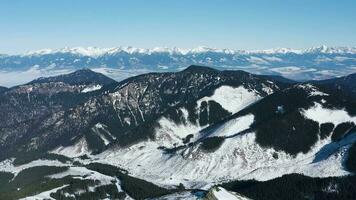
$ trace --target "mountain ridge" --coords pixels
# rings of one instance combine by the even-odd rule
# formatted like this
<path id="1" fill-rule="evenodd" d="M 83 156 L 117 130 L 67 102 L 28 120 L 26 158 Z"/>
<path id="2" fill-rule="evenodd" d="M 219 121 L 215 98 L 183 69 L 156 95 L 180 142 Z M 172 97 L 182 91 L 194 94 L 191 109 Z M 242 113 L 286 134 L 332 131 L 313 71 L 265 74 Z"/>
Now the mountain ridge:
<path id="1" fill-rule="evenodd" d="M 28 84 L 44 83 L 57 82 L 61 82 L 69 84 L 98 84 L 107 85 L 111 84 L 116 83 L 116 81 L 100 73 L 95 72 L 91 70 L 88 68 L 82 68 L 84 69 L 75 70 L 77 71 L 67 74 L 59 75 L 51 77 L 41 77 L 30 82 Z"/>
<path id="2" fill-rule="evenodd" d="M 212 66 L 216 69 L 223 70 L 241 70 L 256 74 L 275 75 L 283 76 L 289 79 L 298 80 L 319 80 L 342 76 L 356 72 L 356 48 L 337 48 L 321 46 L 303 51 L 298 51 L 282 49 L 267 51 L 252 51 L 247 53 L 244 51 L 238 51 L 222 50 L 210 48 L 203 48 L 179 53 L 178 50 L 170 49 L 142 50 L 135 48 L 110 50 L 104 49 L 87 49 L 83 48 L 71 50 L 70 47 L 64 50 L 54 51 L 43 51 L 46 53 L 40 53 L 27 56 L 25 55 L 12 55 L 0 57 L 0 77 L 7 77 L 6 81 L 0 80 L 0 85 L 11 86 L 20 84 L 22 80 L 29 79 L 26 77 L 34 77 L 32 80 L 42 75 L 48 76 L 55 75 L 84 68 L 89 68 L 95 71 L 103 73 L 118 81 L 120 81 L 134 75 L 151 72 L 173 72 L 180 71 L 193 64 L 203 66 Z"/>
<path id="3" fill-rule="evenodd" d="M 180 54 L 183 55 L 195 53 L 202 53 L 211 52 L 231 54 L 259 54 L 257 53 L 273 54 L 277 53 L 282 54 L 293 53 L 297 54 L 308 53 L 322 53 L 331 54 L 336 53 L 340 54 L 351 53 L 351 54 L 356 53 L 356 47 L 329 47 L 325 45 L 313 47 L 302 49 L 280 48 L 275 48 L 263 50 L 241 50 L 223 49 L 206 47 L 202 46 L 195 48 L 186 49 L 174 47 L 172 48 L 165 47 L 145 48 L 138 48 L 129 46 L 127 47 L 113 47 L 109 48 L 87 47 L 74 47 L 70 48 L 68 47 L 57 49 L 43 49 L 34 51 L 30 51 L 26 53 L 22 54 L 2 54 L 9 56 L 15 55 L 30 56 L 43 55 L 57 53 L 66 53 L 79 54 L 83 56 L 97 57 L 106 54 L 113 54 L 123 52 L 130 54 L 142 53 L 146 54 L 159 53 Z"/>
<path id="4" fill-rule="evenodd" d="M 26 120 L 30 117 L 34 120 L 33 116 L 26 116 L 27 112 L 21 112 L 22 109 L 38 109 L 44 106 L 49 109 L 45 112 L 43 110 L 43 116 L 39 115 L 42 121 L 47 118 L 49 124 L 44 123 L 40 126 L 36 125 L 28 130 L 25 125 L 23 130 L 15 130 L 20 134 L 25 134 L 31 138 L 31 129 L 37 129 L 37 133 L 49 134 L 47 126 L 64 126 L 61 128 L 57 127 L 53 132 L 59 131 L 54 138 L 48 137 L 48 140 L 56 143 L 56 137 L 67 134 L 71 134 L 70 139 L 74 136 L 82 135 L 87 132 L 86 126 L 89 129 L 99 123 L 105 124 L 110 132 L 116 131 L 116 138 L 120 137 L 122 141 L 126 141 L 124 133 L 136 126 L 162 114 L 169 108 L 180 104 L 187 105 L 192 101 L 207 95 L 212 95 L 215 90 L 223 85 L 231 87 L 243 86 L 249 90 L 258 92 L 263 97 L 285 85 L 276 83 L 270 81 L 266 78 L 259 77 L 245 72 L 237 71 L 220 71 L 206 67 L 192 66 L 188 70 L 172 73 L 151 73 L 130 78 L 126 80 L 101 88 L 100 93 L 93 92 L 85 93 L 80 92 L 85 88 L 81 85 L 62 85 L 51 81 L 56 80 L 62 80 L 63 77 L 69 77 L 83 71 L 74 72 L 68 75 L 62 75 L 52 78 L 39 80 L 45 83 L 50 79 L 49 84 L 37 84 L 35 80 L 33 84 L 15 87 L 2 96 L 4 99 L 2 107 L 7 107 L 14 110 L 3 113 L 4 123 L 3 127 L 10 127 L 17 114 L 20 119 Z M 11 101 L 5 100 L 13 96 L 22 100 L 21 104 L 13 107 Z M 31 103 L 31 99 L 41 99 L 41 101 Z M 44 137 L 39 142 L 46 146 Z M 134 132 L 133 138 L 142 136 Z M 16 115 L 9 118 L 4 115 Z M 59 120 L 60 124 L 52 124 Z M 68 142 L 68 136 L 66 140 L 64 136 L 62 138 Z M 94 148 L 101 149 L 100 145 Z M 225 110 L 220 107 L 219 110 Z M 53 103 L 56 107 L 52 107 Z M 88 109 L 92 110 L 88 113 Z"/>

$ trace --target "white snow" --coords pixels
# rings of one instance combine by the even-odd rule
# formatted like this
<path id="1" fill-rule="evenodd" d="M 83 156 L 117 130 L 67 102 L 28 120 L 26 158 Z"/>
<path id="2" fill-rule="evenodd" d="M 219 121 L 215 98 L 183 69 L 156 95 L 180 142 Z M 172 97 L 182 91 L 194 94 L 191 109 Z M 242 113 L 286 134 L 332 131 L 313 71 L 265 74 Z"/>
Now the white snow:
<path id="1" fill-rule="evenodd" d="M 26 197 L 19 200 L 35 200 L 48 199 L 52 199 L 50 200 L 55 199 L 51 197 L 50 194 L 56 192 L 56 191 L 68 186 L 69 185 L 63 185 L 63 186 L 55 188 L 51 190 L 40 193 L 33 196 Z"/>
<path id="2" fill-rule="evenodd" d="M 199 198 L 190 192 L 178 192 L 180 193 L 176 193 L 167 195 L 160 197 L 154 199 L 159 200 L 177 200 L 181 199 L 188 200 L 197 200 L 202 198 Z"/>
<path id="3" fill-rule="evenodd" d="M 295 86 L 302 89 L 303 89 L 309 92 L 309 96 L 329 96 L 329 94 L 322 92 L 320 90 L 319 91 L 317 87 L 311 84 L 299 84 Z"/>
<path id="4" fill-rule="evenodd" d="M 300 153 L 295 156 L 292 156 L 282 151 L 277 151 L 272 148 L 268 148 L 262 147 L 256 143 L 256 134 L 252 132 L 236 135 L 232 137 L 235 133 L 247 129 L 253 121 L 254 115 L 246 115 L 235 119 L 231 119 L 223 125 L 212 131 L 211 135 L 224 136 L 229 136 L 216 151 L 209 153 L 204 152 L 199 149 L 199 144 L 180 150 L 175 154 L 165 154 L 162 150 L 158 149 L 162 144 L 167 145 L 173 144 L 170 138 L 181 138 L 185 135 L 180 135 L 179 128 L 173 132 L 178 134 L 170 136 L 171 132 L 164 135 L 164 129 L 158 135 L 164 136 L 158 140 L 150 140 L 142 142 L 126 148 L 114 148 L 97 155 L 91 155 L 91 159 L 97 162 L 110 164 L 128 170 L 130 175 L 147 180 L 161 186 L 173 187 L 178 183 L 183 183 L 186 187 L 207 189 L 214 185 L 231 180 L 242 179 L 242 180 L 253 179 L 263 181 L 275 178 L 285 174 L 298 173 L 314 177 L 320 177 L 341 176 L 350 174 L 343 168 L 343 161 L 346 151 L 352 143 L 356 141 L 356 134 L 351 134 L 340 141 L 336 142 L 332 142 L 330 137 L 323 140 L 319 140 L 311 149 L 307 154 Z M 309 109 L 303 110 L 305 116 L 316 120 L 320 123 L 328 122 L 339 123 L 346 121 L 355 120 L 343 110 L 332 110 L 323 108 L 317 104 Z M 59 175 L 52 175 L 52 177 L 62 177 L 69 174 L 82 176 L 88 173 L 90 174 L 88 178 L 94 178 L 108 182 L 114 179 L 98 173 L 91 174 L 90 170 L 85 169 L 78 167 L 72 167 L 67 172 L 63 172 Z M 88 163 L 92 161 L 84 159 L 83 163 Z M 273 157 L 278 154 L 278 158 Z"/>
<path id="5" fill-rule="evenodd" d="M 254 134 L 252 133 L 227 139 L 223 144 L 216 152 L 208 154 L 200 152 L 194 147 L 186 156 L 182 157 L 179 153 L 173 156 L 164 154 L 158 149 L 159 145 L 152 141 L 141 143 L 133 146 L 128 149 L 117 149 L 105 152 L 94 157 L 100 162 L 112 164 L 126 169 L 135 176 L 148 180 L 160 185 L 173 185 L 180 182 L 187 186 L 200 188 L 206 186 L 210 183 L 221 180 L 230 180 L 238 178 L 239 175 L 246 174 L 254 170 L 260 166 L 273 163 L 272 150 L 267 150 L 260 147 L 254 142 Z"/>
<path id="6" fill-rule="evenodd" d="M 100 181 L 100 185 L 105 185 L 112 184 L 112 181 L 116 181 L 117 180 L 113 177 L 108 176 L 95 171 L 90 170 L 84 167 L 70 167 L 68 170 L 57 174 L 54 174 L 47 177 L 54 179 L 58 179 L 62 178 L 66 176 L 74 176 L 74 178 L 79 179 L 85 179 L 96 180 Z"/>
<path id="7" fill-rule="evenodd" d="M 190 134 L 194 135 L 191 141 L 195 141 L 199 135 L 197 133 L 201 130 L 207 126 L 202 127 L 198 125 L 200 123 L 191 123 L 188 119 L 188 111 L 182 107 L 181 110 L 184 116 L 184 123 L 177 124 L 171 120 L 164 117 L 160 118 L 158 122 L 160 126 L 155 129 L 157 145 L 158 144 L 165 147 L 171 148 L 177 145 L 181 145 L 183 144 L 182 140 Z M 197 102 L 198 107 L 196 109 L 198 110 L 202 102 L 207 101 L 213 100 L 221 105 L 225 109 L 232 113 L 238 112 L 245 107 L 255 102 L 261 98 L 256 92 L 248 90 L 242 86 L 236 88 L 229 86 L 221 86 L 214 91 L 213 95 L 199 99 Z M 225 135 L 233 134 L 241 131 L 249 127 L 249 126 L 253 121 L 253 115 L 240 118 L 230 122 L 225 127 L 221 127 L 221 132 L 226 131 L 227 128 L 230 131 L 236 131 L 227 133 Z M 216 133 L 216 135 L 222 136 L 225 133 Z"/>
<path id="8" fill-rule="evenodd" d="M 208 97 L 204 97 L 197 102 L 199 106 L 203 101 L 207 101 L 212 100 L 218 103 L 226 110 L 232 113 L 235 113 L 241 110 L 250 104 L 255 102 L 261 98 L 256 92 L 248 90 L 244 86 L 240 86 L 235 88 L 230 86 L 225 86 L 225 85 L 220 87 L 215 90 L 212 96 Z"/>
<path id="9" fill-rule="evenodd" d="M 110 142 L 106 137 L 106 136 L 101 133 L 100 130 L 102 130 L 108 133 L 102 124 L 99 123 L 95 125 L 92 129 L 95 134 L 99 136 L 102 141 L 103 141 L 104 145 L 108 145 Z"/>
<path id="10" fill-rule="evenodd" d="M 156 138 L 156 143 L 162 146 L 166 147 L 171 148 L 177 145 L 182 145 L 183 141 L 182 140 L 192 133 L 191 141 L 197 140 L 199 135 L 198 132 L 206 127 L 206 126 L 201 127 L 198 122 L 196 123 L 191 123 L 188 119 L 188 111 L 184 108 L 180 108 L 184 116 L 184 123 L 178 124 L 171 120 L 164 117 L 160 118 L 158 122 L 160 126 L 155 128 Z M 207 101 L 213 100 L 221 105 L 225 109 L 232 113 L 237 112 L 249 105 L 255 102 L 261 98 L 255 91 L 250 91 L 243 86 L 235 88 L 230 86 L 224 86 L 226 85 L 218 87 L 211 96 L 202 98 L 197 101 L 198 108 L 197 106 L 197 111 L 202 102 Z M 225 134 L 225 135 L 233 134 L 241 131 L 248 128 L 253 121 L 253 115 L 249 115 L 232 121 L 227 124 L 226 123 L 226 127 L 221 127 L 221 133 L 215 133 L 220 136 L 224 135 L 223 130 L 224 131 L 228 130 L 231 131 Z"/>
<path id="11" fill-rule="evenodd" d="M 284 54 L 293 53 L 297 54 L 310 53 L 318 53 L 331 54 L 335 53 L 344 54 L 356 54 L 356 47 L 328 47 L 322 44 L 322 46 L 303 49 L 277 48 L 273 49 L 261 50 L 251 50 L 249 51 L 243 50 L 223 49 L 206 47 L 202 46 L 190 49 L 173 47 L 173 48 L 162 47 L 148 48 L 138 48 L 129 46 L 127 47 L 113 47 L 109 48 L 87 47 L 75 47 L 71 48 L 67 47 L 60 49 L 43 49 L 35 51 L 31 51 L 21 55 L 22 56 L 35 56 L 51 54 L 58 53 L 70 53 L 84 56 L 97 57 L 102 56 L 108 54 L 113 54 L 123 52 L 130 54 L 140 53 L 149 55 L 155 53 L 164 53 L 185 55 L 190 54 L 196 54 L 210 52 L 229 54 Z M 275 57 L 265 57 L 263 58 L 272 61 L 278 61 Z"/>
<path id="12" fill-rule="evenodd" d="M 217 200 L 248 200 L 248 198 L 238 195 L 234 194 L 233 193 L 228 191 L 221 187 L 215 187 L 217 188 L 212 188 L 212 193 Z"/>
<path id="13" fill-rule="evenodd" d="M 340 147 L 346 147 L 356 140 L 356 135 L 351 135 L 337 143 L 331 143 L 330 137 L 316 143 L 307 154 L 300 153 L 295 156 L 292 156 L 282 151 L 276 151 L 271 148 L 264 148 L 257 144 L 255 140 L 256 136 L 254 132 L 250 132 L 225 139 L 221 147 L 214 152 L 210 153 L 202 152 L 197 145 L 180 150 L 175 154 L 164 154 L 158 147 L 161 145 L 155 141 L 147 141 L 134 145 L 129 148 L 117 148 L 106 151 L 98 155 L 92 156 L 98 162 L 106 163 L 121 167 L 129 171 L 132 175 L 149 181 L 162 186 L 172 186 L 178 183 L 182 183 L 187 187 L 207 189 L 212 185 L 230 180 L 243 179 L 269 180 L 290 173 L 300 173 L 311 176 L 318 177 L 340 176 L 349 174 L 342 166 L 342 156 L 344 151 Z M 323 158 L 317 162 L 313 162 L 317 157 Z M 274 154 L 278 154 L 278 159 L 274 158 Z"/>
<path id="14" fill-rule="evenodd" d="M 94 91 L 99 90 L 102 88 L 102 85 L 91 85 L 93 86 L 89 86 L 85 88 L 80 92 L 85 93 L 86 93 Z"/>
<path id="15" fill-rule="evenodd" d="M 86 139 L 83 137 L 75 144 L 71 146 L 67 146 L 65 147 L 61 146 L 57 148 L 50 152 L 53 153 L 63 155 L 71 158 L 76 157 L 78 157 L 86 154 L 90 154 L 91 152 L 88 147 L 88 145 Z"/>
<path id="16" fill-rule="evenodd" d="M 213 134 L 208 135 L 211 137 L 214 136 L 231 136 L 244 130 L 248 129 L 250 126 L 254 121 L 254 116 L 253 114 L 249 114 L 244 116 L 243 116 L 230 120 L 229 121 L 218 126 L 218 128 L 214 130 Z"/>
<path id="17" fill-rule="evenodd" d="M 335 125 L 345 122 L 352 122 L 356 123 L 356 117 L 353 117 L 348 114 L 346 110 L 340 109 L 342 110 L 324 108 L 321 104 L 317 103 L 315 103 L 315 105 L 309 109 L 303 110 L 300 112 L 307 118 L 313 120 L 319 123 L 320 124 L 329 122 L 334 124 Z"/>
<path id="18" fill-rule="evenodd" d="M 275 92 L 274 91 L 271 87 L 270 87 L 266 85 L 263 83 L 262 84 L 262 90 L 268 94 L 269 95 Z"/>
<path id="19" fill-rule="evenodd" d="M 183 111 L 185 123 L 180 124 L 176 124 L 175 122 L 168 119 L 164 117 L 160 118 L 158 122 L 160 126 L 156 128 L 155 129 L 155 135 L 157 144 L 170 148 L 174 147 L 175 145 L 182 144 L 182 140 L 187 136 L 190 134 L 194 134 L 192 140 L 196 137 L 196 133 L 200 131 L 203 127 L 200 126 L 192 123 L 188 120 L 188 112 L 185 108 L 181 108 L 182 113 Z"/>
<path id="20" fill-rule="evenodd" d="M 264 181 L 276 178 L 281 176 L 285 174 L 296 173 L 303 174 L 307 176 L 314 177 L 333 177 L 349 175 L 351 172 L 346 171 L 343 165 L 344 157 L 347 150 L 356 140 L 356 134 L 352 134 L 342 140 L 337 142 L 332 143 L 330 138 L 320 141 L 313 147 L 311 151 L 306 154 L 298 154 L 296 158 L 289 157 L 279 152 L 278 155 L 279 157 L 284 156 L 284 158 L 278 159 L 283 161 L 273 165 L 262 167 L 255 170 L 250 173 L 239 178 L 242 179 L 255 179 L 260 181 Z"/>

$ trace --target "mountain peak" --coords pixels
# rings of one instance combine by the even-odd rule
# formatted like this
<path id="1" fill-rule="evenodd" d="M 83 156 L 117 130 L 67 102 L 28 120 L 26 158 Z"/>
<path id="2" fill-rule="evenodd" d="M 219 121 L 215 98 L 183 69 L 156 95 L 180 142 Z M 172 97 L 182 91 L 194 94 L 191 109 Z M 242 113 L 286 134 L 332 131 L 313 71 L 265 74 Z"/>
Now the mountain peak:
<path id="1" fill-rule="evenodd" d="M 183 70 L 183 72 L 216 72 L 219 71 L 210 67 L 197 65 L 190 65 L 190 66 Z"/>
<path id="2" fill-rule="evenodd" d="M 95 72 L 88 68 L 82 68 L 80 69 L 75 71 L 67 75 L 74 74 L 80 75 L 91 74 L 100 74 L 96 72 Z"/>
<path id="3" fill-rule="evenodd" d="M 63 82 L 71 85 L 82 84 L 93 84 L 108 85 L 113 83 L 116 82 L 116 81 L 100 73 L 95 72 L 87 68 L 83 68 L 83 69 L 78 70 L 71 73 L 52 77 L 42 77 L 30 82 L 30 84 L 37 83 L 59 82 Z"/>
<path id="4" fill-rule="evenodd" d="M 0 93 L 4 92 L 4 91 L 8 90 L 8 88 L 1 86 L 0 87 Z"/>

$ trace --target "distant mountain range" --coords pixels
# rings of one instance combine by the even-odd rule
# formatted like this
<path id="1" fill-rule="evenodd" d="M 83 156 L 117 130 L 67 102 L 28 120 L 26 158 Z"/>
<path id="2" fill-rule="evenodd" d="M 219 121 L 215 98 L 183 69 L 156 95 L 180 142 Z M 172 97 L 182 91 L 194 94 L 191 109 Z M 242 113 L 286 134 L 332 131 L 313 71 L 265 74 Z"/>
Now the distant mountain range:
<path id="1" fill-rule="evenodd" d="M 8 76 L 7 81 L 0 82 L 0 85 L 4 85 L 8 86 L 21 83 L 11 72 L 23 72 L 23 76 L 22 80 L 27 80 L 25 76 L 35 78 L 42 76 L 56 75 L 64 72 L 68 73 L 83 68 L 89 68 L 109 76 L 117 80 L 122 80 L 127 77 L 152 71 L 161 72 L 181 70 L 192 64 L 211 66 L 220 69 L 238 69 L 257 74 L 263 74 L 280 75 L 289 78 L 298 80 L 323 79 L 347 75 L 356 71 L 356 48 L 322 46 L 301 50 L 295 50 L 286 48 L 282 48 L 267 50 L 251 51 L 220 49 L 202 47 L 193 49 L 165 48 L 160 48 L 146 49 L 129 47 L 109 48 L 81 47 L 52 50 L 48 49 L 30 52 L 19 55 L 0 55 L 0 76 Z"/>

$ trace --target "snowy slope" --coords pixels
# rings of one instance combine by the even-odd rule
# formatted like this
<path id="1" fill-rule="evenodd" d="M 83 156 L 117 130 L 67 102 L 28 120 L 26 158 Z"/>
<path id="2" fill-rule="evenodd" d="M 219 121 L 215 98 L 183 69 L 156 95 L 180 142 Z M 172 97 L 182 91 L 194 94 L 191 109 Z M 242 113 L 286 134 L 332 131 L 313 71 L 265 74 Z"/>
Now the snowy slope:
<path id="1" fill-rule="evenodd" d="M 248 105 L 254 102 L 255 102 L 261 98 L 258 94 L 257 92 L 248 90 L 244 86 L 240 86 L 235 88 L 230 86 L 222 86 L 218 88 L 217 88 L 212 96 L 202 98 L 202 99 L 198 100 L 197 104 L 200 106 L 201 102 L 212 100 L 219 103 L 222 107 L 232 113 L 235 113 L 239 111 Z M 266 86 L 264 90 L 268 90 Z"/>
<path id="2" fill-rule="evenodd" d="M 345 169 L 344 163 L 351 145 L 356 142 L 356 133 L 349 132 L 356 122 L 354 104 L 345 97 L 317 85 L 309 83 L 295 84 L 281 90 L 274 82 L 243 73 L 246 80 L 237 79 L 232 85 L 230 81 L 219 82 L 223 73 L 215 70 L 196 67 L 183 72 L 181 76 L 173 77 L 180 73 L 154 74 L 139 77 L 141 81 L 129 80 L 103 92 L 101 98 L 94 96 L 78 106 L 69 109 L 71 116 L 67 131 L 77 128 L 82 132 L 70 146 L 58 145 L 49 152 L 71 157 L 77 163 L 61 163 L 57 161 L 39 160 L 15 167 L 11 158 L 0 162 L 0 171 L 11 172 L 16 175 L 22 170 L 35 166 L 68 166 L 69 170 L 48 176 L 48 178 L 56 179 L 72 176 L 76 179 L 99 180 L 91 190 L 96 187 L 115 183 L 118 191 L 122 191 L 119 179 L 85 168 L 80 164 L 98 163 L 109 164 L 126 170 L 130 176 L 136 177 L 169 189 L 176 188 L 181 182 L 186 188 L 208 190 L 213 186 L 233 180 L 254 180 L 264 181 L 276 178 L 286 174 L 297 173 L 312 177 L 330 177 L 350 175 L 351 173 Z M 245 199 L 243 197 L 220 188 L 211 192 L 218 199 Z M 189 192 L 180 192 L 160 198 L 162 199 L 173 199 L 177 198 L 196 199 L 196 195 Z M 352 127 L 336 139 L 332 138 L 337 126 L 349 121 Z M 329 135 L 321 135 L 321 124 L 330 123 L 334 126 Z M 286 144 L 290 146 L 304 146 L 307 141 L 309 146 L 292 151 L 279 144 Z M 121 145 L 120 140 L 132 137 L 139 136 L 139 140 Z M 92 144 L 100 146 L 101 142 L 104 147 L 99 152 L 89 148 Z M 204 116 L 209 120 L 212 112 L 220 117 L 214 121 L 202 120 Z M 187 85 L 176 83 L 189 75 Z M 176 100 L 183 95 L 178 95 L 181 90 L 189 99 Z M 275 140 L 269 143 L 262 140 L 267 136 Z M 62 121 L 54 117 L 55 125 L 61 125 Z M 206 148 L 208 141 L 213 141 L 211 150 Z M 88 155 L 89 159 L 76 158 L 83 155 Z M 158 118 L 149 118 L 152 113 L 157 114 Z M 294 136 L 299 134 L 304 137 L 300 140 Z M 199 87 L 198 95 L 192 91 Z M 75 126 L 86 122 L 88 126 Z M 109 126 L 119 123 L 125 126 Z M 310 135 L 301 134 L 311 130 Z M 50 194 L 45 192 L 38 195 L 43 196 Z M 214 85 L 206 90 L 206 85 Z M 163 96 L 170 101 L 162 101 Z M 206 70 L 202 75 L 200 70 Z M 283 140 L 284 137 L 293 139 Z M 145 134 L 152 131 L 152 135 Z M 216 138 L 219 142 L 213 143 Z"/>
<path id="3" fill-rule="evenodd" d="M 314 103 L 316 104 L 312 107 L 302 112 L 305 117 L 313 120 L 319 123 L 320 124 L 329 122 L 335 124 L 335 125 L 339 124 L 343 122 L 352 122 L 356 123 L 356 116 L 351 116 L 343 109 L 338 110 L 334 109 L 323 108 L 321 104 L 319 103 Z"/>
<path id="4" fill-rule="evenodd" d="M 165 117 L 161 117 L 158 121 L 159 125 L 155 130 L 156 137 L 156 141 L 162 146 L 166 147 L 171 148 L 175 145 L 183 145 L 182 140 L 189 135 L 193 135 L 190 141 L 195 141 L 200 138 L 200 134 L 197 133 L 208 126 L 200 126 L 198 122 L 193 123 L 188 120 L 189 115 L 188 111 L 184 108 L 180 108 L 183 114 L 183 118 L 185 123 L 179 124 Z M 220 104 L 223 108 L 232 113 L 236 113 L 249 105 L 261 99 L 261 97 L 256 91 L 248 90 L 243 86 L 236 87 L 226 86 L 223 85 L 216 89 L 211 96 L 207 96 L 202 98 L 197 101 L 197 106 L 196 110 L 199 110 L 202 102 L 214 101 Z M 242 128 L 242 129 L 247 128 L 248 125 L 240 126 L 242 123 L 247 124 L 251 123 L 251 116 L 248 116 L 248 119 L 245 118 L 240 120 L 238 126 Z M 252 119 L 253 122 L 253 116 Z"/>
<path id="5" fill-rule="evenodd" d="M 92 157 L 102 162 L 122 167 L 130 171 L 133 175 L 158 184 L 168 186 L 180 182 L 187 186 L 197 188 L 206 188 L 210 185 L 236 179 L 246 179 L 267 180 L 291 173 L 299 173 L 314 177 L 344 176 L 350 173 L 342 166 L 346 151 L 356 139 L 355 134 L 350 134 L 339 141 L 332 141 L 330 136 L 323 139 L 318 139 L 316 143 L 312 145 L 307 153 L 299 153 L 294 156 L 281 150 L 277 151 L 272 147 L 264 147 L 256 142 L 256 134 L 253 129 L 249 130 L 254 121 L 253 113 L 241 116 L 234 117 L 224 122 L 194 134 L 194 141 L 198 141 L 192 145 L 177 149 L 175 153 L 167 153 L 159 147 L 163 146 L 172 147 L 172 138 L 177 137 L 177 142 L 188 134 L 178 135 L 184 133 L 195 133 L 197 126 L 187 131 L 187 126 L 177 127 L 172 124 L 166 124 L 165 129 L 156 132 L 158 140 L 151 140 L 134 145 L 129 148 L 115 148 Z M 356 122 L 356 118 L 350 115 L 343 109 L 334 109 L 326 108 L 318 102 L 308 108 L 298 110 L 304 117 L 314 120 L 320 124 L 326 122 L 332 122 L 335 126 L 344 122 Z M 219 136 L 226 137 L 223 143 L 217 150 L 207 153 L 200 148 L 201 143 L 199 141 L 205 137 L 212 137 Z M 323 97 L 327 95 L 307 85 L 304 89 L 308 92 L 307 98 Z"/>
<path id="6" fill-rule="evenodd" d="M 230 192 L 221 187 L 215 187 L 210 190 L 211 198 L 217 200 L 249 200 L 249 198 L 241 196 L 242 195 L 235 194 L 232 192 Z"/>
<path id="7" fill-rule="evenodd" d="M 155 198 L 155 200 L 175 200 L 179 199 L 190 200 L 195 200 L 202 199 L 200 198 L 192 193 L 193 192 L 179 192 L 181 193 L 176 193 L 168 195 L 163 196 L 158 198 Z"/>
<path id="8" fill-rule="evenodd" d="M 92 85 L 94 86 L 89 86 L 84 88 L 81 92 L 84 93 L 90 92 L 98 90 L 102 88 L 102 85 Z"/>
<path id="9" fill-rule="evenodd" d="M 40 193 L 33 196 L 26 197 L 21 199 L 22 200 L 33 200 L 48 199 L 53 200 L 53 198 L 49 195 L 52 193 L 56 192 L 56 191 L 66 187 L 69 185 L 63 185 L 63 186 L 56 188 L 54 188 L 54 189 L 43 192 Z"/>
<path id="10" fill-rule="evenodd" d="M 214 152 L 207 154 L 202 152 L 196 147 L 184 157 L 180 155 L 168 155 L 157 149 L 160 146 L 153 142 L 147 142 L 134 146 L 129 149 L 117 149 L 112 151 L 108 151 L 93 157 L 101 162 L 119 166 L 129 171 L 136 176 L 161 185 L 173 185 L 180 182 L 189 187 L 204 188 L 211 184 L 237 179 L 249 179 L 266 180 L 278 177 L 282 175 L 295 172 L 317 177 L 340 176 L 349 174 L 342 166 L 342 156 L 344 152 L 337 153 L 329 158 L 318 163 L 314 163 L 315 155 L 326 145 L 330 142 L 329 140 L 319 141 L 308 154 L 298 154 L 295 158 L 283 152 L 277 152 L 272 149 L 263 148 L 256 143 L 254 133 L 247 134 L 226 139 L 220 148 Z M 352 137 L 335 144 L 338 147 L 352 144 L 356 138 Z M 274 153 L 278 154 L 278 160 L 273 157 Z"/>
<path id="11" fill-rule="evenodd" d="M 102 174 L 95 171 L 90 170 L 84 167 L 75 167 L 73 166 L 68 168 L 68 170 L 61 173 L 55 174 L 48 176 L 50 178 L 55 179 L 59 179 L 68 176 L 74 176 L 75 179 L 85 179 L 101 181 L 99 182 L 101 183 L 96 186 L 104 185 L 107 185 L 113 183 L 111 182 L 116 182 L 116 178 L 105 175 Z"/>
<path id="12" fill-rule="evenodd" d="M 83 136 L 76 144 L 69 146 L 65 146 L 67 147 L 60 146 L 50 152 L 53 153 L 63 155 L 64 155 L 71 158 L 74 157 L 78 157 L 86 154 L 90 154 L 91 152 L 88 147 L 88 145 L 86 140 Z"/>
<path id="13" fill-rule="evenodd" d="M 234 116 L 220 123 L 215 124 L 211 127 L 202 127 L 187 120 L 189 112 L 180 107 L 185 123 L 177 123 L 165 117 L 158 118 L 159 125 L 155 129 L 155 138 L 135 144 L 127 148 L 113 147 L 100 154 L 91 156 L 96 161 L 120 167 L 127 170 L 134 176 L 147 180 L 156 184 L 169 187 L 182 182 L 186 187 L 201 188 L 208 188 L 212 185 L 230 180 L 243 179 L 269 180 L 290 173 L 299 173 L 314 177 L 342 176 L 350 173 L 343 168 L 343 161 L 346 151 L 356 139 L 355 135 L 351 134 L 339 141 L 332 142 L 331 136 L 317 140 L 306 153 L 299 153 L 295 156 L 280 150 L 276 150 L 272 147 L 261 146 L 256 140 L 256 132 L 251 127 L 255 121 L 255 116 L 251 113 Z M 214 91 L 212 95 L 201 98 L 198 102 L 214 100 L 227 109 L 237 112 L 260 99 L 259 94 L 251 90 L 247 90 L 242 87 L 233 87 L 221 86 Z M 305 118 L 313 120 L 319 123 L 332 122 L 335 126 L 344 122 L 356 122 L 356 118 L 342 108 L 334 109 L 323 107 L 328 104 L 323 99 L 317 102 L 312 103 L 310 107 L 296 110 Z M 316 98 L 325 98 L 331 96 L 310 84 L 292 86 L 292 90 L 304 91 L 306 100 Z M 225 138 L 220 147 L 212 152 L 206 152 L 200 147 L 205 138 L 218 136 Z M 182 140 L 191 134 L 191 145 L 185 145 Z M 244 95 L 236 95 L 237 91 L 245 91 Z M 164 150 L 173 148 L 173 153 Z M 231 101 L 223 101 L 227 98 Z"/>

